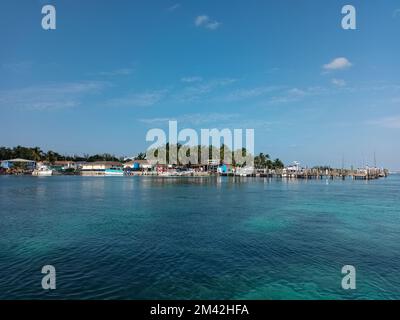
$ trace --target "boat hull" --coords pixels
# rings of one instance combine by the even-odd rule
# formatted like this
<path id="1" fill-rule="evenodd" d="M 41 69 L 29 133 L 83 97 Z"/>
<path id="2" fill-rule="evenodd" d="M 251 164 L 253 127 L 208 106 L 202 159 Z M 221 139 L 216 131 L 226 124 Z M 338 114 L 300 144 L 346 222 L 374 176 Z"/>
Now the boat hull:
<path id="1" fill-rule="evenodd" d="M 51 171 L 53 170 L 35 170 L 32 172 L 32 176 L 51 176 L 53 172 Z"/>
<path id="2" fill-rule="evenodd" d="M 124 174 L 125 173 L 121 170 L 105 170 L 105 176 L 123 176 Z"/>

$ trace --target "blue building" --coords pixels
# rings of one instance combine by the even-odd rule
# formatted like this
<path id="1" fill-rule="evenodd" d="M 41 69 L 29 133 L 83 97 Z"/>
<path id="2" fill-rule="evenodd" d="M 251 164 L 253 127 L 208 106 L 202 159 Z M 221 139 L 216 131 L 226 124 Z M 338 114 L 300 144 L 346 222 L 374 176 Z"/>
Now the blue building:
<path id="1" fill-rule="evenodd" d="M 15 163 L 18 163 L 25 164 L 27 169 L 30 170 L 34 170 L 36 166 L 36 162 L 32 160 L 20 159 L 12 159 L 8 160 L 2 160 L 0 166 L 5 169 L 9 169 L 13 167 Z"/>

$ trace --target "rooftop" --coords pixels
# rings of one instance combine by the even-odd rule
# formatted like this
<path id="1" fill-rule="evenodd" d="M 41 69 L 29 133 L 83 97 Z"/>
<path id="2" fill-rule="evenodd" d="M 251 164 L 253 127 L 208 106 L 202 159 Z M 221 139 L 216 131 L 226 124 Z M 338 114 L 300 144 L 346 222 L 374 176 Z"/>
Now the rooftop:
<path id="1" fill-rule="evenodd" d="M 123 165 L 119 162 L 111 161 L 97 161 L 93 162 L 87 162 L 83 164 L 86 165 L 108 165 L 117 166 L 121 166 Z"/>
<path id="2" fill-rule="evenodd" d="M 14 159 L 4 160 L 1 161 L 10 162 L 26 162 L 24 163 L 36 162 L 33 160 L 29 160 L 18 158 Z"/>

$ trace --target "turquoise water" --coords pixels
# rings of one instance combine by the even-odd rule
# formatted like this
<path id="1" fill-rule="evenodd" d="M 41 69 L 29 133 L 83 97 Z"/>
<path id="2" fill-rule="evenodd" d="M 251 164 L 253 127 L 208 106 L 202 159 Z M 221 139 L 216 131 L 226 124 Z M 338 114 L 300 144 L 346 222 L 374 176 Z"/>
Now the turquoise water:
<path id="1" fill-rule="evenodd" d="M 76 176 L 32 177 L 0 176 L 0 299 L 36 299 L 40 298 L 73 299 L 400 299 L 400 176 L 393 175 L 388 178 L 374 181 L 286 181 L 257 178 L 167 178 L 145 177 L 80 177 Z M 348 264 L 355 265 L 357 272 L 357 289 L 351 292 L 341 289 L 341 267 Z M 41 289 L 41 267 L 48 264 L 54 265 L 57 271 L 57 289 L 49 292 Z"/>

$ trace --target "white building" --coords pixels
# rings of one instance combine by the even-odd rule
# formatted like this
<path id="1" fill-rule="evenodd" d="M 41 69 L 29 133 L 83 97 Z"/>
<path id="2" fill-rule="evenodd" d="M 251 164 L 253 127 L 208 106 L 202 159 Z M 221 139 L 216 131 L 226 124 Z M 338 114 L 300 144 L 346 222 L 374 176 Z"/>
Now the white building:
<path id="1" fill-rule="evenodd" d="M 150 170 L 154 167 L 149 160 L 131 160 L 133 161 L 129 161 L 124 164 L 124 168 L 128 169 L 139 170 L 146 170 L 146 171 Z"/>
<path id="2" fill-rule="evenodd" d="M 300 162 L 295 161 L 294 160 L 293 165 L 285 167 L 282 172 L 282 176 L 285 177 L 290 177 L 290 176 L 298 174 L 303 172 L 303 168 L 301 168 L 300 163 Z"/>
<path id="3" fill-rule="evenodd" d="M 95 162 L 87 162 L 80 165 L 80 169 L 81 175 L 91 175 L 89 176 L 98 175 L 105 175 L 105 171 L 108 169 L 114 169 L 112 168 L 118 169 L 122 169 L 122 164 L 118 162 L 108 161 L 99 161 Z"/>

